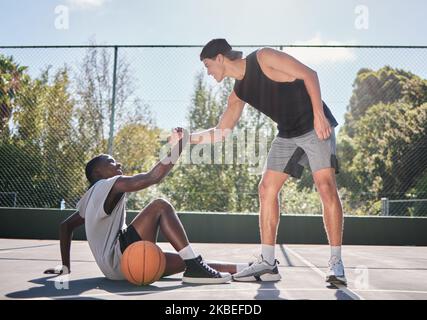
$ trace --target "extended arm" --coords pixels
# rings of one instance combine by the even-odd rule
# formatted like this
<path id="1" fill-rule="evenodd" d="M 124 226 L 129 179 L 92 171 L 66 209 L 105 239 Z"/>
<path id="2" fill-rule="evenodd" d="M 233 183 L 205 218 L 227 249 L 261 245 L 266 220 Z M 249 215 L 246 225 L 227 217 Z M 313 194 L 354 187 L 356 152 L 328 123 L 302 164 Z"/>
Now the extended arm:
<path id="1" fill-rule="evenodd" d="M 238 98 L 234 91 L 233 91 L 229 97 L 227 107 L 221 117 L 217 126 L 209 129 L 192 134 L 190 140 L 190 144 L 200 144 L 213 143 L 221 141 L 228 135 L 235 126 L 240 118 L 244 107 L 246 103 Z"/>

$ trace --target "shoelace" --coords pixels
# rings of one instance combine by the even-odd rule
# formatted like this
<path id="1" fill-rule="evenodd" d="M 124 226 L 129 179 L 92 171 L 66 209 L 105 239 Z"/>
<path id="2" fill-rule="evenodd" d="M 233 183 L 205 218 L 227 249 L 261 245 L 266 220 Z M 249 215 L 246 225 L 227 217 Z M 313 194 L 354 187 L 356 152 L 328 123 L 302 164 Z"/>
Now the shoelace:
<path id="1" fill-rule="evenodd" d="M 262 263 L 263 260 L 262 255 L 256 255 L 254 254 L 253 256 L 254 260 L 250 262 L 250 266 L 254 265 L 256 263 Z"/>
<path id="2" fill-rule="evenodd" d="M 199 263 L 204 269 L 210 273 L 210 274 L 215 275 L 219 274 L 219 272 L 212 268 L 208 265 L 206 263 L 204 260 L 200 260 Z"/>
<path id="3" fill-rule="evenodd" d="M 262 255 L 254 255 L 252 256 L 256 258 L 256 260 L 249 263 L 249 268 L 253 269 L 254 265 L 257 263 L 259 264 L 265 261 L 269 266 L 270 264 L 268 262 L 263 259 Z M 278 260 L 276 259 L 275 258 L 273 265 L 271 266 L 274 266 L 276 264 L 280 264 Z"/>

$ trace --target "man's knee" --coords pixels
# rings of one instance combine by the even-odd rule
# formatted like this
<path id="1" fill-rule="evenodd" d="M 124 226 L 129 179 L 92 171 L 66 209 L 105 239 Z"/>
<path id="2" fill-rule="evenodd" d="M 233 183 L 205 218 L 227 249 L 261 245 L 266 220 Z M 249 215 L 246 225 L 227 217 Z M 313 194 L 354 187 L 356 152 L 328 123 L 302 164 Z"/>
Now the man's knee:
<path id="1" fill-rule="evenodd" d="M 171 203 L 167 200 L 163 198 L 160 198 L 153 200 L 151 204 L 155 206 L 160 210 L 158 211 L 172 212 L 176 211 L 175 210 Z"/>
<path id="2" fill-rule="evenodd" d="M 279 189 L 275 187 L 268 183 L 268 181 L 264 179 L 262 179 L 259 184 L 258 187 L 259 196 L 261 200 L 276 199 L 280 190 L 280 187 Z"/>
<path id="3" fill-rule="evenodd" d="M 325 180 L 324 181 L 320 181 L 316 183 L 316 188 L 320 196 L 322 201 L 333 201 L 336 197 L 337 199 L 338 195 L 336 185 L 333 181 Z"/>

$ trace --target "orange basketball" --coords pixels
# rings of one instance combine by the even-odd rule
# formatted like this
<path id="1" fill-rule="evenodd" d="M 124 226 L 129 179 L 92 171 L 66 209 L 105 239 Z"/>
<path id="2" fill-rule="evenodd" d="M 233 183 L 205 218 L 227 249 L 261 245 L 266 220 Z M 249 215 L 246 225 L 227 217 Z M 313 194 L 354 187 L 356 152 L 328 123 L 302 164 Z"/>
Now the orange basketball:
<path id="1" fill-rule="evenodd" d="M 148 241 L 137 241 L 128 246 L 122 255 L 121 264 L 121 269 L 127 280 L 132 283 L 138 285 L 146 285 L 154 282 L 160 279 L 164 272 L 165 271 L 166 261 L 165 255 L 157 245 Z"/>

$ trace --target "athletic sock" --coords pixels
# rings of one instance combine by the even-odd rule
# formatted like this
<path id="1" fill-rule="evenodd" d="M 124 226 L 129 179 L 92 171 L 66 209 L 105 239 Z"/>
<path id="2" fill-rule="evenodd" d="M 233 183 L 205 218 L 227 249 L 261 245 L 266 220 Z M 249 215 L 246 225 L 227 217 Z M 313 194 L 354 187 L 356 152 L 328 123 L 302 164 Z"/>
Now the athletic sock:
<path id="1" fill-rule="evenodd" d="M 341 260 L 341 246 L 331 246 L 331 258 L 335 256 L 338 260 Z"/>
<path id="2" fill-rule="evenodd" d="M 236 273 L 240 272 L 241 271 L 250 265 L 248 264 L 250 263 L 236 263 Z"/>
<path id="3" fill-rule="evenodd" d="M 187 260 L 196 258 L 196 255 L 191 246 L 192 245 L 188 245 L 182 249 L 178 252 L 179 256 L 184 260 Z"/>
<path id="4" fill-rule="evenodd" d="M 271 265 L 273 265 L 275 261 L 275 246 L 262 244 L 262 255 L 263 259 L 269 263 Z"/>

